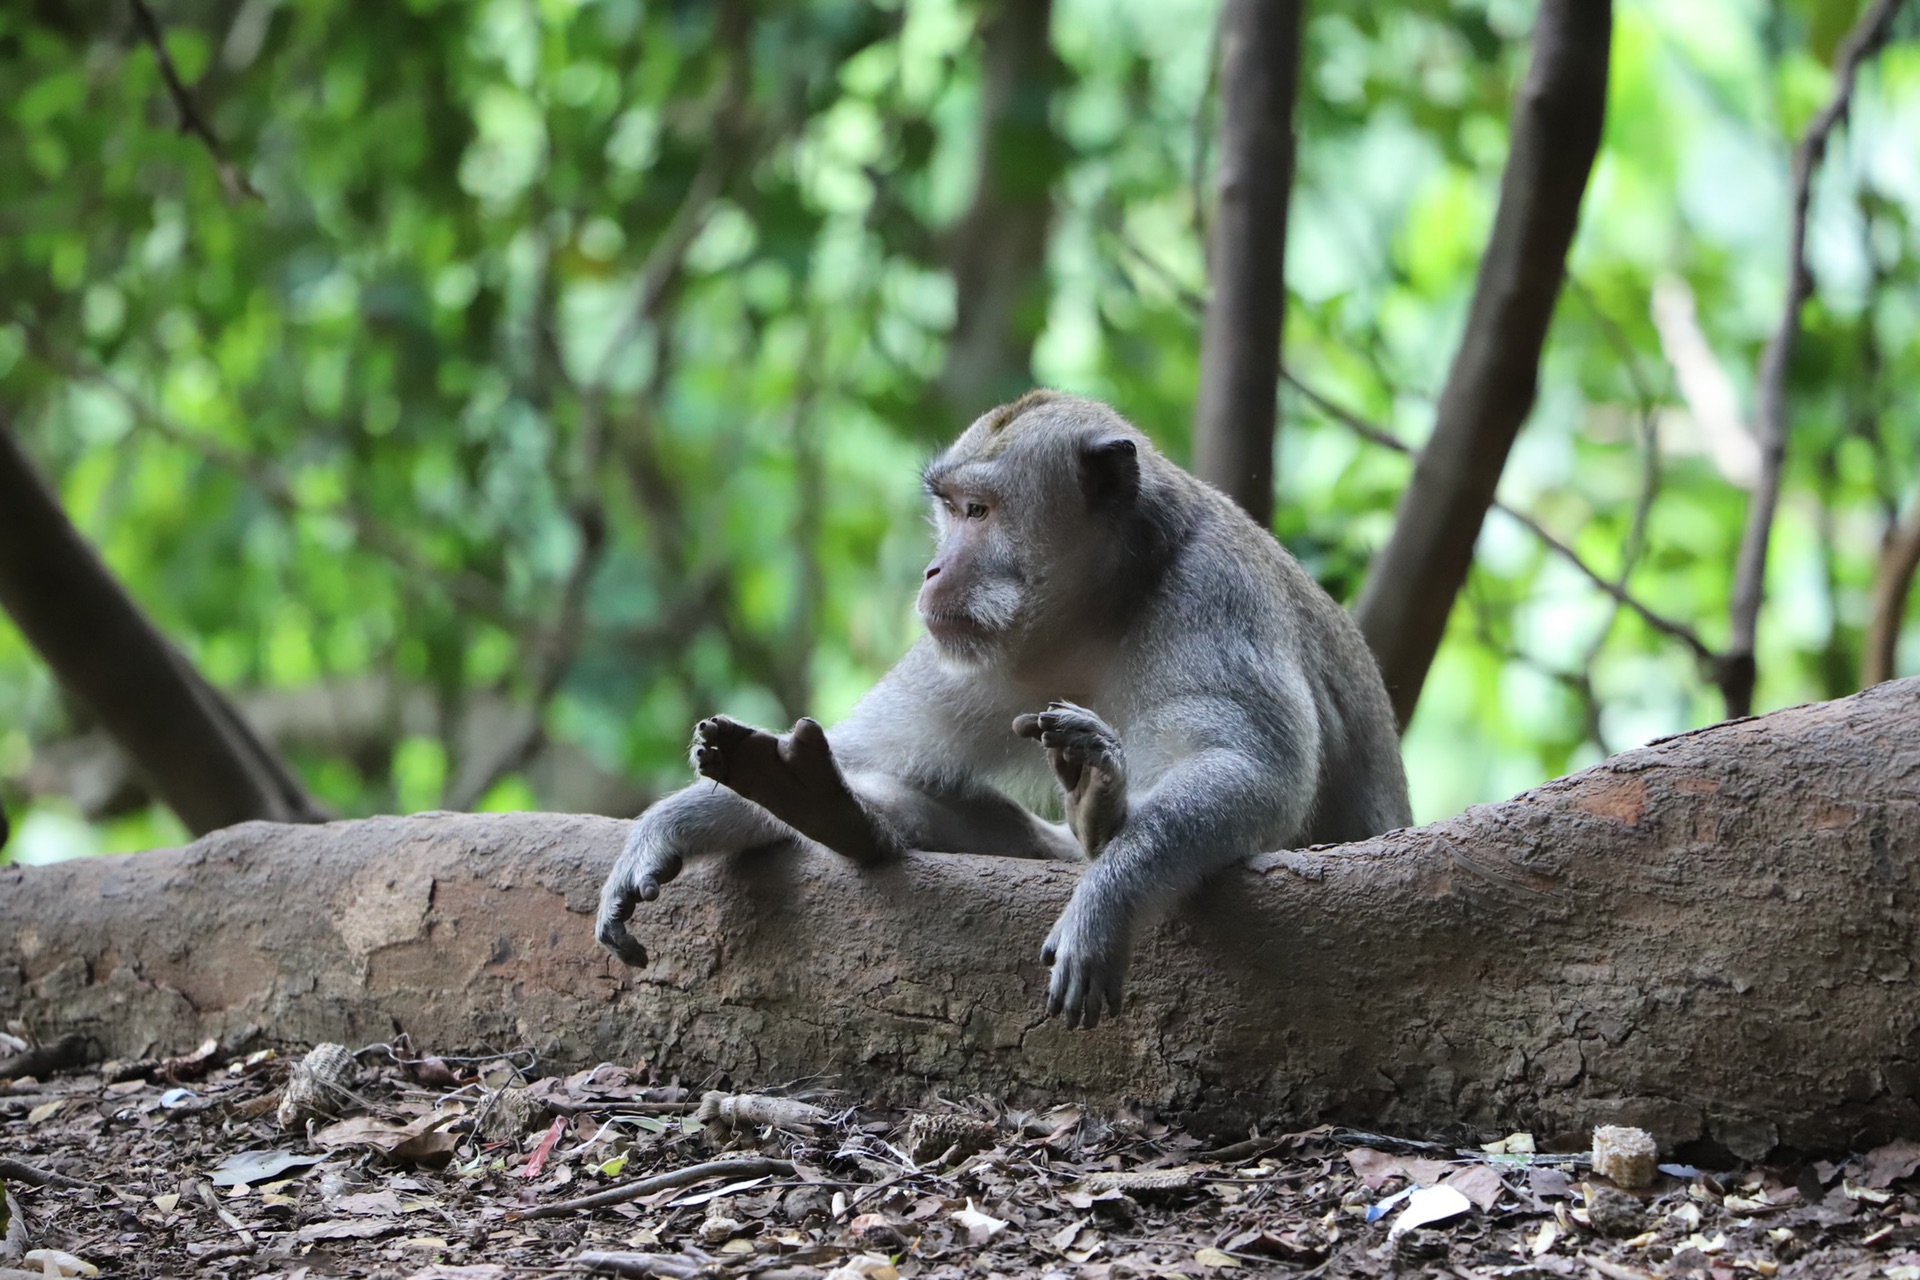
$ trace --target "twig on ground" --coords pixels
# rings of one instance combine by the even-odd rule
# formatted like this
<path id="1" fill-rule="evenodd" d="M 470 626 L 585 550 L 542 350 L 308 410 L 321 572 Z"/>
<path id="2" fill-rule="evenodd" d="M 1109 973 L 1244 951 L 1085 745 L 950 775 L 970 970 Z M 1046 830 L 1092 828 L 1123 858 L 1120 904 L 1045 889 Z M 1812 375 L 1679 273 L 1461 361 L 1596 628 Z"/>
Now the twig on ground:
<path id="1" fill-rule="evenodd" d="M 48 1186 L 71 1189 L 82 1189 L 94 1184 L 53 1171 L 44 1170 L 15 1159 L 0 1157 L 0 1180 L 12 1180 L 35 1186 Z"/>
<path id="2" fill-rule="evenodd" d="M 767 1156 L 709 1161 L 643 1178 L 590 1195 L 534 1207 L 509 1216 L 510 1220 L 557 1217 L 629 1202 L 655 1192 L 722 1177 L 754 1177 L 779 1174 L 792 1176 L 796 1169 L 791 1161 Z"/>
<path id="3" fill-rule="evenodd" d="M 72 1033 L 51 1042 L 0 1059 L 0 1078 L 33 1077 L 41 1080 L 61 1070 L 82 1065 L 94 1059 L 89 1039 L 83 1035 Z"/>

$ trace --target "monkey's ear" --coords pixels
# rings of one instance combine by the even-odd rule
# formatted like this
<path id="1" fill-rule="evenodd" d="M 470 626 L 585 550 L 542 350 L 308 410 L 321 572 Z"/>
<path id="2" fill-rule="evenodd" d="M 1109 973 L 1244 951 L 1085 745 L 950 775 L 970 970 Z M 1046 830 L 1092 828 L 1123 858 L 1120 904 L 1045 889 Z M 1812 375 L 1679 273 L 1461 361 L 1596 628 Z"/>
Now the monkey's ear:
<path id="1" fill-rule="evenodd" d="M 1080 456 L 1080 482 L 1091 506 L 1097 509 L 1126 506 L 1131 503 L 1139 492 L 1140 470 L 1135 441 L 1125 436 L 1095 438 L 1083 444 Z"/>

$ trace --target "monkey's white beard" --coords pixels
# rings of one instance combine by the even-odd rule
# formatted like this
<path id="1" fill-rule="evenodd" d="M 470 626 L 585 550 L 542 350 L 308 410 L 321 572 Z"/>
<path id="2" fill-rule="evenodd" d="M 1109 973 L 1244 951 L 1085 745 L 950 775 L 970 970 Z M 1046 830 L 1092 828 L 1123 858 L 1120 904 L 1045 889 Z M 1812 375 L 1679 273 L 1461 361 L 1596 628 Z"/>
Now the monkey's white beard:
<path id="1" fill-rule="evenodd" d="M 1003 579 L 990 579 L 981 587 L 970 594 L 968 613 L 978 626 L 989 632 L 1002 633 L 1011 629 L 1018 618 L 1024 595 L 1020 584 Z"/>
<path id="2" fill-rule="evenodd" d="M 949 625 L 937 628 L 929 618 L 929 632 L 945 661 L 966 668 L 985 668 L 1000 663 L 1020 616 L 1025 597 L 1021 584 L 1003 579 L 990 579 L 969 592 L 958 617 L 948 616 Z M 963 625 L 950 625 L 959 620 Z"/>

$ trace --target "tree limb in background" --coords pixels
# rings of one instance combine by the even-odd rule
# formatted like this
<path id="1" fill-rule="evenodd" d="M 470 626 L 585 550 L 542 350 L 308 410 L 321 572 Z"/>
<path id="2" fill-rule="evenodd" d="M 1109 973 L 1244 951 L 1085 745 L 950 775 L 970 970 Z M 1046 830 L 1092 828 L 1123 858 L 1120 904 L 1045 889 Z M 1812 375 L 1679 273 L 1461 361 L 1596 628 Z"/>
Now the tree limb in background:
<path id="1" fill-rule="evenodd" d="M 1658 482 L 1658 461 L 1650 456 L 1619 576 L 1611 580 L 1592 567 L 1569 545 L 1553 535 L 1533 517 L 1495 498 L 1490 508 L 1510 517 L 1622 606 L 1638 614 L 1651 628 L 1684 644 L 1702 663 L 1717 663 L 1718 657 L 1691 628 L 1663 616 L 1627 592 L 1624 585 L 1644 539 L 1644 530 Z M 1324 395 L 1282 366 L 1279 378 L 1326 415 L 1364 440 L 1403 455 L 1417 458 L 1420 452 L 1389 431 Z M 1204 310 L 1205 302 L 1119 228 L 1108 227 L 1119 245 L 1140 265 L 1155 275 L 1196 316 Z M 1655 441 L 1649 431 L 1645 447 L 1655 449 Z"/>
<path id="2" fill-rule="evenodd" d="M 1233 498 L 1264 528 L 1271 524 L 1273 508 L 1273 453 L 1277 422 L 1277 385 L 1285 310 L 1284 258 L 1295 147 L 1292 115 L 1299 76 L 1303 0 L 1229 0 L 1219 20 L 1224 99 L 1217 192 L 1208 245 L 1209 301 L 1205 316 L 1194 437 L 1195 472 Z"/>
<path id="3" fill-rule="evenodd" d="M 1663 616 L 1625 590 L 1625 581 L 1632 564 L 1623 558 L 1624 570 L 1617 579 L 1610 579 L 1588 564 L 1572 546 L 1553 534 L 1533 516 L 1495 498 L 1488 506 L 1521 526 L 1620 605 L 1633 611 L 1654 630 L 1682 643 L 1703 663 L 1716 663 L 1719 657 L 1688 627 Z M 1334 402 L 1283 369 L 1282 378 L 1309 402 L 1365 440 L 1417 459 L 1420 453 L 1394 435 Z M 1644 507 L 1636 509 L 1636 528 L 1644 524 Z M 1630 535 L 1629 546 L 1638 541 L 1637 535 Z M 1643 495 L 1653 492 L 1644 488 Z"/>
<path id="4" fill-rule="evenodd" d="M 1907 519 L 1890 531 L 1876 563 L 1872 593 L 1872 614 L 1865 641 L 1862 666 L 1862 684 L 1869 687 L 1894 677 L 1897 648 L 1907 603 L 1920 562 L 1920 499 Z"/>
<path id="5" fill-rule="evenodd" d="M 1061 168 L 1061 150 L 1049 122 L 1053 89 L 1060 72 L 1050 40 L 1051 0 L 989 0 L 979 30 L 982 61 L 979 173 L 972 204 L 947 239 L 947 258 L 956 286 L 956 318 L 938 387 L 948 407 L 959 420 L 969 419 L 991 405 L 1015 398 L 1031 386 L 1031 349 L 1044 321 L 1048 297 L 1046 258 L 1053 211 L 1053 186 Z"/>
<path id="6" fill-rule="evenodd" d="M 1777 508 L 1788 433 L 1786 398 L 1788 370 L 1799 335 L 1801 313 L 1813 290 L 1813 280 L 1804 255 L 1812 183 L 1833 130 L 1847 116 L 1860 64 L 1883 44 L 1903 0 L 1875 0 L 1842 43 L 1836 61 L 1836 82 L 1832 98 L 1811 123 L 1794 152 L 1792 164 L 1792 216 L 1788 252 L 1787 295 L 1780 320 L 1762 355 L 1756 398 L 1756 431 L 1760 452 L 1760 465 L 1735 566 L 1730 613 L 1731 635 L 1727 653 L 1717 675 L 1729 718 L 1750 715 L 1757 674 L 1755 651 L 1758 616 L 1765 592 L 1765 572 L 1772 525 Z"/>
<path id="7" fill-rule="evenodd" d="M 272 751 L 227 702 L 154 627 L 67 518 L 4 424 L 0 424 L 0 511 L 4 511 L 5 536 L 0 538 L 0 602 L 70 693 L 80 700 L 149 778 L 156 792 L 190 830 L 200 834 L 244 820 L 321 821 L 326 817 Z"/>
<path id="8" fill-rule="evenodd" d="M 181 78 L 166 46 L 164 32 L 145 0 L 130 0 L 130 6 L 141 35 L 154 53 L 161 75 L 178 114 L 180 133 L 199 138 L 216 164 L 216 171 L 229 198 L 261 198 L 244 173 L 230 160 L 221 141 Z"/>
<path id="9" fill-rule="evenodd" d="M 1468 574 L 1477 537 L 1515 437 L 1535 401 L 1539 359 L 1561 284 L 1584 190 L 1598 148 L 1605 109 L 1612 6 L 1603 0 L 1545 0 L 1535 26 L 1533 60 L 1516 102 L 1499 206 L 1460 347 L 1439 401 L 1433 435 L 1421 453 L 1387 545 L 1376 558 L 1355 614 L 1382 670 L 1402 727 L 1410 720 L 1457 595 Z"/>

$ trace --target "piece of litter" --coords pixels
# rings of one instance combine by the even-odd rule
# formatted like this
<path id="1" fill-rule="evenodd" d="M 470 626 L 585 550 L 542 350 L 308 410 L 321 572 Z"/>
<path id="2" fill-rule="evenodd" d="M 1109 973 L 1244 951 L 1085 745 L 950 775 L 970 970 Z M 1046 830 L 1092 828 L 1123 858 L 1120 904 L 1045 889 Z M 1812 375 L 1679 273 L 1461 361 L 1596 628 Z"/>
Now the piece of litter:
<path id="1" fill-rule="evenodd" d="M 976 1209 L 970 1197 L 964 1209 L 954 1211 L 951 1217 L 968 1231 L 970 1244 L 977 1246 L 983 1244 L 1008 1227 L 1009 1221 L 995 1218 Z"/>
<path id="2" fill-rule="evenodd" d="M 1657 1146 L 1651 1134 L 1641 1129 L 1623 1126 L 1598 1126 L 1593 1131 L 1592 1157 L 1594 1172 L 1620 1188 L 1635 1189 L 1652 1185 L 1657 1169 Z"/>
<path id="3" fill-rule="evenodd" d="M 1396 1219 L 1389 1233 L 1389 1238 L 1396 1238 L 1414 1229 L 1450 1219 L 1472 1210 L 1472 1201 L 1458 1189 L 1445 1185 L 1417 1188 L 1408 1198 L 1406 1207 Z"/>
<path id="4" fill-rule="evenodd" d="M 1410 1197 L 1417 1188 L 1410 1186 L 1375 1203 L 1367 1208 L 1365 1220 L 1369 1223 L 1377 1221 L 1403 1201 Z"/>

